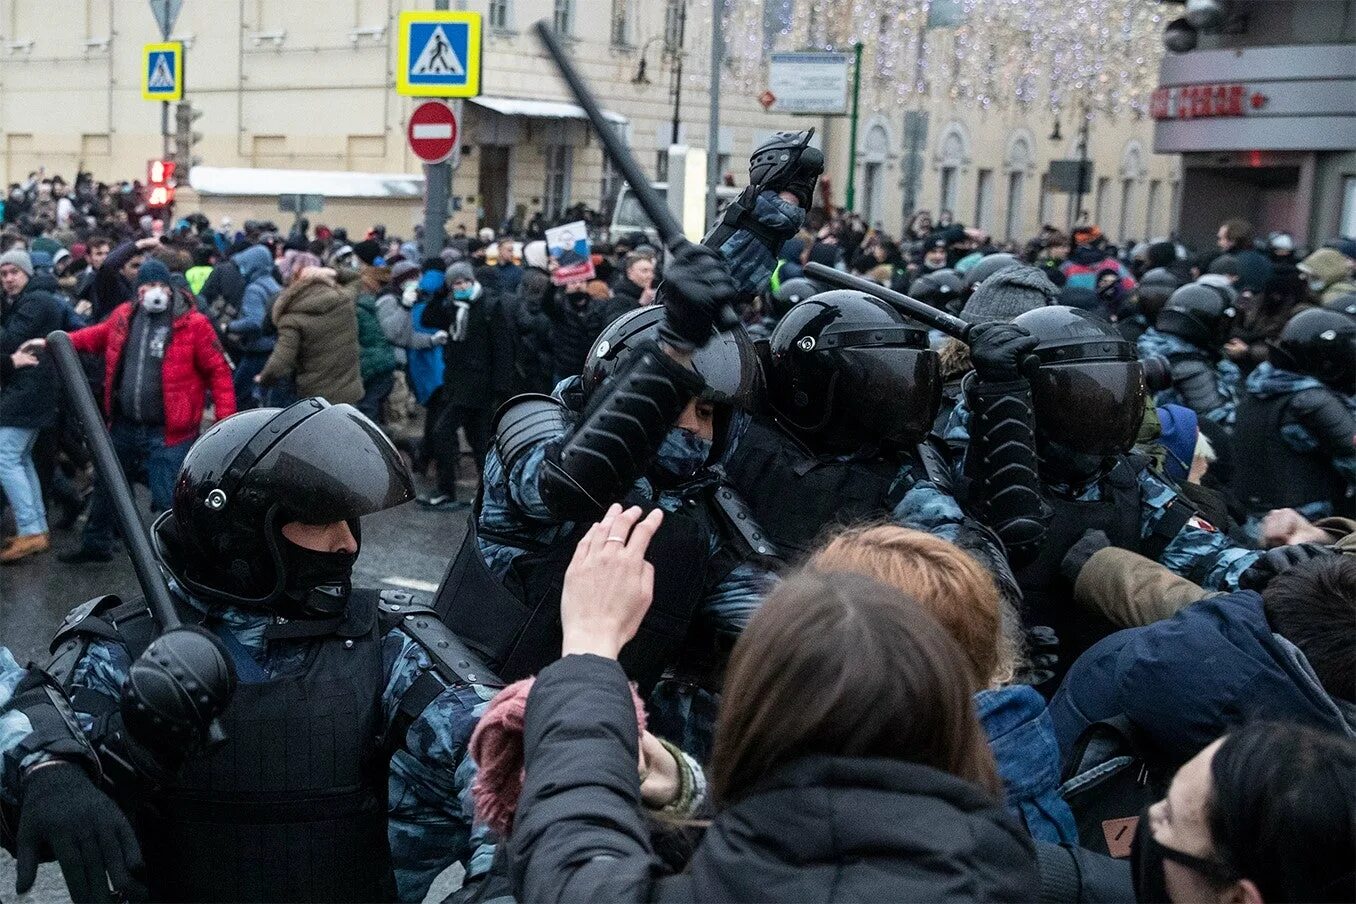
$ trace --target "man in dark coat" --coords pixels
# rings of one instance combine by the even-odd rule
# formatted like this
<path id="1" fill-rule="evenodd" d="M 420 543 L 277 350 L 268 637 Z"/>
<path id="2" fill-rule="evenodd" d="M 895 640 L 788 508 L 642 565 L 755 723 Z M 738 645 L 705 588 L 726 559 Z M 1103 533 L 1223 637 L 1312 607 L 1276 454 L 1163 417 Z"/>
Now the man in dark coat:
<path id="1" fill-rule="evenodd" d="M 64 304 L 57 294 L 57 279 L 48 272 L 35 274 L 29 252 L 15 249 L 0 255 L 0 385 L 0 485 L 14 510 L 17 535 L 0 550 L 0 564 L 7 564 L 49 549 L 48 530 L 43 495 L 32 454 L 39 432 L 55 423 L 58 396 L 55 369 L 47 355 L 37 358 L 23 349 L 24 344 L 64 325 Z"/>
<path id="2" fill-rule="evenodd" d="M 467 508 L 469 503 L 456 500 L 457 461 L 461 451 L 456 430 L 463 430 L 479 467 L 488 449 L 491 416 L 496 406 L 510 394 L 513 363 L 511 332 L 499 294 L 479 282 L 470 262 L 460 261 L 446 268 L 446 290 L 431 298 L 421 316 L 421 326 L 437 330 L 433 341 L 444 346 L 444 384 L 445 402 L 433 435 L 438 439 L 432 452 L 438 465 L 437 493 L 419 500 L 426 507 L 453 510 Z"/>
<path id="3" fill-rule="evenodd" d="M 653 256 L 632 251 L 623 261 L 623 272 L 612 288 L 613 298 L 626 303 L 626 309 L 638 307 L 649 302 L 645 295 L 652 285 L 655 272 L 655 261 Z"/>
<path id="4" fill-rule="evenodd" d="M 1261 594 L 1250 590 L 1208 598 L 1184 608 L 1171 618 L 1110 635 L 1093 646 L 1075 663 L 1049 707 L 1062 755 L 1066 757 L 1084 729 L 1094 722 L 1123 715 L 1144 733 L 1165 768 L 1175 768 L 1209 743 L 1245 720 L 1272 719 L 1299 723 L 1356 736 L 1353 665 L 1356 660 L 1356 556 L 1327 556 L 1274 577 Z"/>

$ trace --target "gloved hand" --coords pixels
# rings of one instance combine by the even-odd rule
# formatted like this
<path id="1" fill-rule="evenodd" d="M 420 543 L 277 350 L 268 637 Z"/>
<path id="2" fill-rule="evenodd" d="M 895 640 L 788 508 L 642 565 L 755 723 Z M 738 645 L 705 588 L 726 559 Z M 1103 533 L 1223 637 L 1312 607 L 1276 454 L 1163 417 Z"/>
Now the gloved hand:
<path id="1" fill-rule="evenodd" d="M 434 346 L 442 346 L 447 344 L 449 340 L 449 333 L 445 330 L 438 330 L 431 335 L 430 340 Z"/>
<path id="2" fill-rule="evenodd" d="M 997 383 L 1014 381 L 1022 377 L 1022 365 L 1027 356 L 1037 347 L 1039 340 L 1031 335 L 1023 328 L 1007 322 L 992 322 L 975 325 L 969 336 L 971 360 L 980 381 Z"/>
<path id="3" fill-rule="evenodd" d="M 722 307 L 733 302 L 739 290 L 730 274 L 727 263 L 717 251 L 682 239 L 670 252 L 662 293 L 665 317 L 660 329 L 661 338 L 676 349 L 687 351 L 706 345 L 715 330 Z"/>
<path id="4" fill-rule="evenodd" d="M 1332 547 L 1313 543 L 1304 543 L 1273 548 L 1262 554 L 1239 578 L 1239 589 L 1261 591 L 1277 576 L 1310 560 L 1338 554 Z"/>
<path id="5" fill-rule="evenodd" d="M 23 779 L 21 808 L 16 838 L 17 865 L 16 892 L 22 895 L 34 885 L 38 861 L 50 853 L 59 863 L 73 901 L 114 901 L 108 884 L 131 900 L 144 899 L 147 891 L 136 877 L 143 867 L 138 841 L 125 815 L 108 796 L 95 786 L 82 767 L 65 761 L 35 766 Z"/>
<path id="6" fill-rule="evenodd" d="M 1100 550 L 1111 546 L 1109 538 L 1105 532 L 1096 529 L 1092 529 L 1085 532 L 1081 538 L 1066 553 L 1060 564 L 1061 573 L 1070 583 L 1074 583 L 1084 567 L 1093 555 Z"/>

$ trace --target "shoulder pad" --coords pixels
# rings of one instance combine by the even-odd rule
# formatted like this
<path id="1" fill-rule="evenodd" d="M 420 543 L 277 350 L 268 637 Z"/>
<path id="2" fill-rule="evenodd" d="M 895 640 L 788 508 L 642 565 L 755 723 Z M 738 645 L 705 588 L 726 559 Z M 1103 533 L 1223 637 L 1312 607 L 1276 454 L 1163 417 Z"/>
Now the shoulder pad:
<path id="1" fill-rule="evenodd" d="M 436 611 L 428 606 L 415 602 L 412 594 L 402 591 L 382 591 L 378 605 L 383 625 L 399 629 L 419 644 L 428 655 L 440 677 L 450 685 L 464 685 L 475 684 L 496 688 L 504 687 L 504 682 L 488 668 L 476 654 L 440 620 Z"/>
<path id="2" fill-rule="evenodd" d="M 56 649 L 69 637 L 79 633 L 92 634 L 112 640 L 118 637 L 115 625 L 102 616 L 121 606 L 123 601 L 116 595 L 108 594 L 88 600 L 72 609 L 59 627 L 49 647 L 49 652 L 55 653 Z"/>
<path id="3" fill-rule="evenodd" d="M 727 484 L 722 483 L 716 487 L 714 494 L 716 509 L 740 546 L 741 557 L 758 557 L 777 560 L 784 559 L 780 551 L 768 536 L 766 531 L 755 521 L 752 510 L 733 488 Z"/>
<path id="4" fill-rule="evenodd" d="M 510 472 L 518 459 L 539 442 L 564 436 L 567 431 L 569 410 L 561 400 L 547 394 L 529 393 L 516 396 L 503 404 L 496 413 L 493 426 L 496 448 L 506 473 Z"/>
<path id="5" fill-rule="evenodd" d="M 928 479 L 943 492 L 954 496 L 953 474 L 947 449 L 941 439 L 931 435 L 916 447 L 918 458 Z"/>

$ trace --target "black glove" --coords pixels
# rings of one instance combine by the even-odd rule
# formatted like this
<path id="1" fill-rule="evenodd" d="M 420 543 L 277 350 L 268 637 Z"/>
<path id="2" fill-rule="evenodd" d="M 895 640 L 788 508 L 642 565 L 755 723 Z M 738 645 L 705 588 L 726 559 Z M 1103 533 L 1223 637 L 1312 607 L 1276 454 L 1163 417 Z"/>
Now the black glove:
<path id="1" fill-rule="evenodd" d="M 714 333 L 722 308 L 732 302 L 738 294 L 738 288 L 723 257 L 717 251 L 682 239 L 671 251 L 669 260 L 665 267 L 665 280 L 661 289 L 665 318 L 660 328 L 660 338 L 676 349 L 691 350 L 705 345 Z"/>
<path id="2" fill-rule="evenodd" d="M 1332 547 L 1313 543 L 1306 543 L 1278 547 L 1268 550 L 1243 572 L 1239 579 L 1239 589 L 1261 591 L 1277 576 L 1310 560 L 1338 554 Z"/>
<path id="3" fill-rule="evenodd" d="M 1076 582 L 1078 576 L 1094 554 L 1102 549 L 1109 547 L 1111 543 L 1106 533 L 1095 528 L 1085 532 L 1081 538 L 1067 551 L 1060 564 L 1061 574 L 1071 583 Z"/>
<path id="4" fill-rule="evenodd" d="M 145 899 L 146 888 L 134 876 L 143 869 L 139 845 L 127 818 L 114 802 L 95 785 L 80 765 L 62 762 L 51 765 L 39 765 L 26 775 L 22 784 L 22 799 L 16 841 L 17 870 L 16 892 L 22 895 L 33 886 L 39 861 L 50 855 L 58 861 L 73 901 L 114 901 L 108 884 L 130 899 Z"/>
<path id="5" fill-rule="evenodd" d="M 1010 382 L 1022 378 L 1022 364 L 1038 345 L 1039 340 L 1021 327 L 1005 322 L 992 322 L 975 325 L 969 336 L 971 361 L 980 381 L 996 383 Z"/>

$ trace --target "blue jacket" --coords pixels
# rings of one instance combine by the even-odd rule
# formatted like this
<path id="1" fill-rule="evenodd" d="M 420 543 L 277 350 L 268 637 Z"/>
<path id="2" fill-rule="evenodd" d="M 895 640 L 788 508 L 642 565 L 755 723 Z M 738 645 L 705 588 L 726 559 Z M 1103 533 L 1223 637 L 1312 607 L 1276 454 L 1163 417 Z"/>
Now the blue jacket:
<path id="1" fill-rule="evenodd" d="M 1205 599 L 1185 608 L 1169 619 L 1112 634 L 1091 647 L 1073 666 L 1049 707 L 1063 758 L 1089 723 L 1123 714 L 1140 729 L 1171 764 L 1180 764 L 1235 725 L 1259 718 L 1296 722 L 1356 737 L 1356 706 L 1336 701 L 1325 692 L 1303 654 L 1291 642 L 1273 633 L 1264 616 L 1261 596 L 1249 590 Z"/>
<path id="2" fill-rule="evenodd" d="M 1061 758 L 1051 719 L 1044 700 L 1032 686 L 1012 685 L 976 693 L 974 700 L 977 714 L 986 733 L 1004 785 L 1008 811 L 1023 825 L 1034 840 L 1075 845 L 1079 842 L 1077 828 L 1069 804 L 1060 796 Z"/>
<path id="3" fill-rule="evenodd" d="M 276 339 L 272 325 L 269 321 L 272 303 L 281 290 L 281 285 L 272 277 L 273 259 L 267 247 L 255 245 L 241 251 L 232 257 L 246 283 L 241 301 L 240 316 L 227 326 L 227 333 L 236 337 L 244 352 L 265 355 L 273 349 Z"/>

